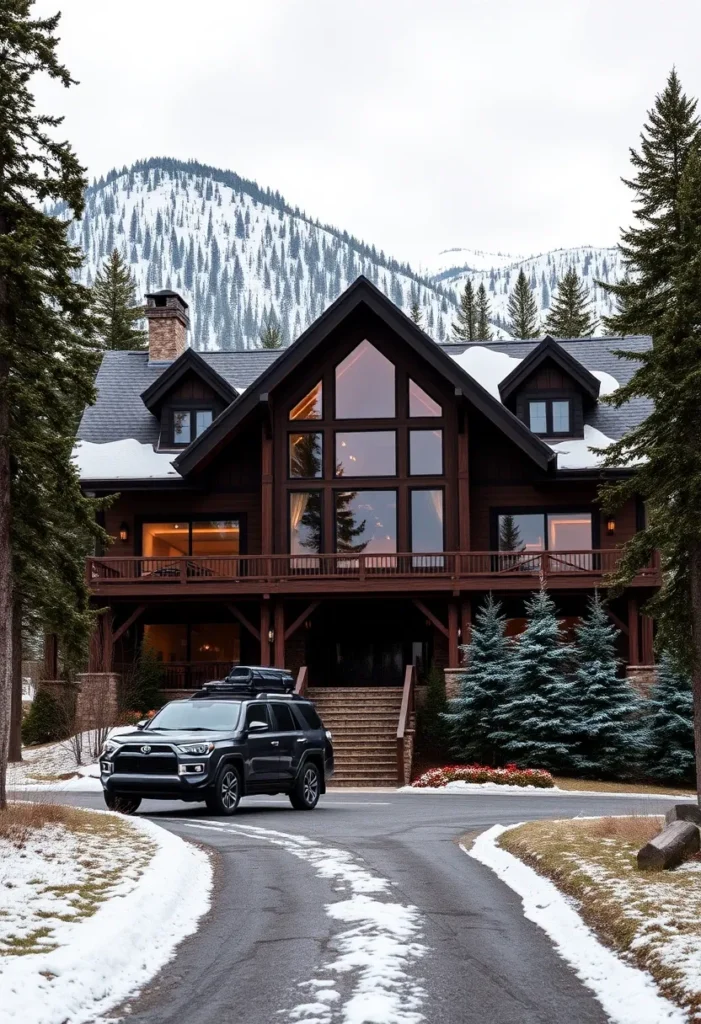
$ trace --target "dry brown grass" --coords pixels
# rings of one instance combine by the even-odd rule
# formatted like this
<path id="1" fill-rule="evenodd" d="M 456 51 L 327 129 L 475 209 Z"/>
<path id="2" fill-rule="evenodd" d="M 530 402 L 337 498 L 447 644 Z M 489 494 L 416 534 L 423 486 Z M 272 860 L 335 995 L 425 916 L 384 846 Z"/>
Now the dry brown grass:
<path id="1" fill-rule="evenodd" d="M 555 776 L 555 785 L 561 789 L 573 791 L 584 791 L 620 793 L 641 793 L 653 795 L 682 795 L 696 797 L 695 789 L 680 785 L 671 784 L 666 786 L 655 784 L 601 781 Z"/>
<path id="2" fill-rule="evenodd" d="M 47 825 L 63 824 L 70 828 L 74 826 L 81 812 L 74 808 L 57 804 L 33 802 L 9 803 L 4 810 L 0 810 L 0 838 L 8 841 L 18 847 L 24 846 L 32 834 Z"/>
<path id="3" fill-rule="evenodd" d="M 637 869 L 636 856 L 638 849 L 660 831 L 663 824 L 663 817 L 630 816 L 531 822 L 503 834 L 499 844 L 550 879 L 564 892 L 576 901 L 583 918 L 605 943 L 651 974 L 664 994 L 684 1008 L 691 1021 L 701 1021 L 701 868 L 698 861 L 689 862 L 672 871 L 642 872 Z"/>

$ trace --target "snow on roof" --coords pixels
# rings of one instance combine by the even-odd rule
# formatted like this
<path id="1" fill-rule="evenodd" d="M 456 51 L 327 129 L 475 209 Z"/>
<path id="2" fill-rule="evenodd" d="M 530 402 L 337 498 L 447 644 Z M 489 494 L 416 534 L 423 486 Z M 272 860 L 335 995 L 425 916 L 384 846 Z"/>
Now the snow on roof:
<path id="1" fill-rule="evenodd" d="M 567 440 L 556 443 L 550 443 L 550 447 L 557 453 L 557 468 L 573 470 L 596 468 L 601 465 L 602 457 L 594 453 L 591 448 L 606 448 L 615 442 L 600 431 L 590 425 L 584 424 L 584 438 Z"/>
<path id="2" fill-rule="evenodd" d="M 180 478 L 180 475 L 172 465 L 173 453 L 156 452 L 151 444 L 138 442 L 133 437 L 101 444 L 78 440 L 74 448 L 73 455 L 81 480 L 127 480 Z"/>
<path id="3" fill-rule="evenodd" d="M 599 395 L 600 398 L 613 393 L 620 387 L 620 383 L 610 374 L 604 371 L 591 370 L 592 375 L 598 379 L 601 385 Z"/>
<path id="4" fill-rule="evenodd" d="M 521 360 L 482 346 L 471 346 L 461 353 L 456 355 L 450 354 L 457 364 L 493 396 L 500 402 L 500 396 L 498 386 L 519 364 Z"/>

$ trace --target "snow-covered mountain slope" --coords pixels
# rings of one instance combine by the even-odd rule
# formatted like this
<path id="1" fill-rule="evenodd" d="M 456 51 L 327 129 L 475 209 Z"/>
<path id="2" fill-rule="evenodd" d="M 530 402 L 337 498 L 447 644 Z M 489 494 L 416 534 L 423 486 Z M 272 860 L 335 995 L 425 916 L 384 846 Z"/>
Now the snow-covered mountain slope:
<path id="1" fill-rule="evenodd" d="M 446 340 L 455 312 L 454 293 L 350 235 L 315 221 L 276 194 L 229 172 L 189 162 L 156 158 L 111 173 L 88 188 L 83 220 L 72 224 L 69 237 L 86 252 L 83 281 L 91 284 L 105 257 L 115 246 L 127 257 L 140 294 L 166 287 L 179 291 L 190 305 L 193 347 L 202 350 L 257 348 L 262 326 L 272 319 L 281 326 L 284 345 L 298 336 L 359 274 L 364 274 L 408 313 L 413 301 L 420 302 L 426 331 L 439 342 Z M 66 211 L 59 207 L 53 211 L 62 216 Z"/>
<path id="2" fill-rule="evenodd" d="M 569 268 L 573 267 L 588 289 L 596 315 L 600 318 L 614 311 L 614 299 L 594 282 L 598 280 L 614 283 L 625 276 L 618 249 L 611 247 L 583 246 L 560 249 L 528 257 L 511 257 L 500 254 L 492 255 L 463 249 L 447 250 L 440 254 L 435 266 L 444 267 L 436 272 L 433 280 L 458 296 L 463 289 L 467 278 L 471 279 L 476 289 L 483 282 L 490 298 L 492 320 L 505 329 L 508 319 L 507 307 L 509 297 L 521 268 L 523 268 L 540 309 L 541 324 L 547 314 L 558 282 Z M 452 256 L 459 256 L 462 264 L 449 266 Z"/>

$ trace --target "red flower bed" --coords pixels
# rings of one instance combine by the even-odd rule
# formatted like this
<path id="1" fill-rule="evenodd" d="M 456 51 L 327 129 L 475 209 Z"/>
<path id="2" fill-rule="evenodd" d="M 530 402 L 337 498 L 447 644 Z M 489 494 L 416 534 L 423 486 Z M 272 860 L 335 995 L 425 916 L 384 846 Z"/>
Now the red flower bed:
<path id="1" fill-rule="evenodd" d="M 542 769 L 523 769 L 514 764 L 509 764 L 502 768 L 495 768 L 478 765 L 455 765 L 432 769 L 426 772 L 413 782 L 412 786 L 418 788 L 442 788 L 449 782 L 458 781 L 472 783 L 494 783 L 498 785 L 532 786 L 539 788 L 554 788 L 554 781 L 550 772 Z"/>

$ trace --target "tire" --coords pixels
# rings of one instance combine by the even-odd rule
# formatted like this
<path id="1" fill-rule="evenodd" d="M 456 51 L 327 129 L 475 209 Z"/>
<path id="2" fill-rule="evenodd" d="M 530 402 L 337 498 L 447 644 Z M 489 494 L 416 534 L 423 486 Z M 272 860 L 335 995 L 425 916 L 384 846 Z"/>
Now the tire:
<path id="1" fill-rule="evenodd" d="M 205 799 L 208 810 L 215 814 L 229 816 L 235 813 L 240 799 L 241 791 L 241 784 L 239 772 L 233 764 L 224 764 L 218 771 L 213 790 Z"/>
<path id="2" fill-rule="evenodd" d="M 141 804 L 141 797 L 133 796 L 126 794 L 121 794 L 104 791 L 105 804 L 109 810 L 114 811 L 128 815 L 134 814 Z"/>
<path id="3" fill-rule="evenodd" d="M 295 810 L 313 810 L 318 802 L 321 790 L 321 779 L 318 767 L 312 762 L 307 762 L 303 767 L 293 789 L 288 796 L 292 806 Z"/>

